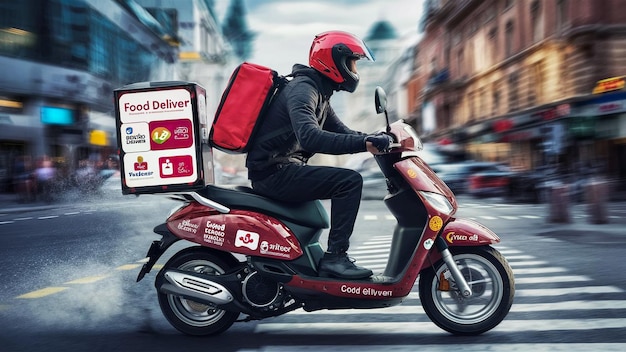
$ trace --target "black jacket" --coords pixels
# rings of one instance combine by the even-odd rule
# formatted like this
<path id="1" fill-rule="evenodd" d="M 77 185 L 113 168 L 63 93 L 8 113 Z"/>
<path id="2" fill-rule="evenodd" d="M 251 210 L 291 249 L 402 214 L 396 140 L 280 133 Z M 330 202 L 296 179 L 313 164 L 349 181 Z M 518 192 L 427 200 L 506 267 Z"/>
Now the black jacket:
<path id="1" fill-rule="evenodd" d="M 366 151 L 365 140 L 366 134 L 354 131 L 345 126 L 339 119 L 329 104 L 329 100 L 333 93 L 336 84 L 313 69 L 303 65 L 295 64 L 292 71 L 293 78 L 279 93 L 271 105 L 263 122 L 256 134 L 252 147 L 248 152 L 246 163 L 250 180 L 261 179 L 276 170 L 278 164 L 293 163 L 306 163 L 310 157 L 317 153 L 339 155 Z"/>

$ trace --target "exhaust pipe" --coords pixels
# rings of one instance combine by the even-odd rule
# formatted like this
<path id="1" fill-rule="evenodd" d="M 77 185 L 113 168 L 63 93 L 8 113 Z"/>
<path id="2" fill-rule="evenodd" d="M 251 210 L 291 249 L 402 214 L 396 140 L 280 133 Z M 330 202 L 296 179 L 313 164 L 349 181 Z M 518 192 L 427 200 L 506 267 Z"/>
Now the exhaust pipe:
<path id="1" fill-rule="evenodd" d="M 163 274 L 166 281 L 159 287 L 159 291 L 167 294 L 171 294 L 202 302 L 211 303 L 217 305 L 224 305 L 232 302 L 234 298 L 230 291 L 220 284 L 210 280 L 193 275 L 193 273 L 188 273 L 168 270 Z"/>

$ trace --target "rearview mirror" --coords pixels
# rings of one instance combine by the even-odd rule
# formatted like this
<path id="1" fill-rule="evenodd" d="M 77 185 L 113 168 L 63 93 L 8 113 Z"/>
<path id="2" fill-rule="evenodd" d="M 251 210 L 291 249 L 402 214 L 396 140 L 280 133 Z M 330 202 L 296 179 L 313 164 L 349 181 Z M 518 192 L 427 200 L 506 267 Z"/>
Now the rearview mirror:
<path id="1" fill-rule="evenodd" d="M 375 90 L 375 103 L 376 111 L 378 114 L 382 113 L 386 111 L 387 101 L 386 93 L 385 92 L 383 88 L 379 86 L 377 86 Z"/>

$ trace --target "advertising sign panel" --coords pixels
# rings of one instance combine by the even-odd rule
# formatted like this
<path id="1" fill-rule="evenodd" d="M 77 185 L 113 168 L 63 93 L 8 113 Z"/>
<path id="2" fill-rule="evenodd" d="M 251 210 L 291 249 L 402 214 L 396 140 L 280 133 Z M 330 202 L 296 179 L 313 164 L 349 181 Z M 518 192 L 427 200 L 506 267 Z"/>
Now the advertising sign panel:
<path id="1" fill-rule="evenodd" d="M 122 178 L 122 190 L 124 194 L 139 194 L 184 191 L 192 191 L 213 182 L 213 165 L 212 154 L 207 143 L 209 121 L 206 115 L 206 97 L 204 89 L 197 84 L 185 82 L 142 82 L 123 87 L 115 91 L 117 129 Z"/>

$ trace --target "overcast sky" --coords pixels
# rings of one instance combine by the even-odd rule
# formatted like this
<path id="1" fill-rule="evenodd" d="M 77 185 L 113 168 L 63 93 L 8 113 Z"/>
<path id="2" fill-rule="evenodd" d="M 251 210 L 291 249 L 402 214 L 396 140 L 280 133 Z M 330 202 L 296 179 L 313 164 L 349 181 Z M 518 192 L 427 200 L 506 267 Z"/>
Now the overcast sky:
<path id="1" fill-rule="evenodd" d="M 282 74 L 291 73 L 291 66 L 295 63 L 308 64 L 308 51 L 315 35 L 328 30 L 343 30 L 365 38 L 374 23 L 380 20 L 387 20 L 394 26 L 399 36 L 408 41 L 414 40 L 422 11 L 422 0 L 244 0 L 246 6 L 248 26 L 257 35 L 253 44 L 254 52 L 249 61 L 272 67 Z M 231 0 L 215 0 L 216 11 L 221 21 Z"/>

